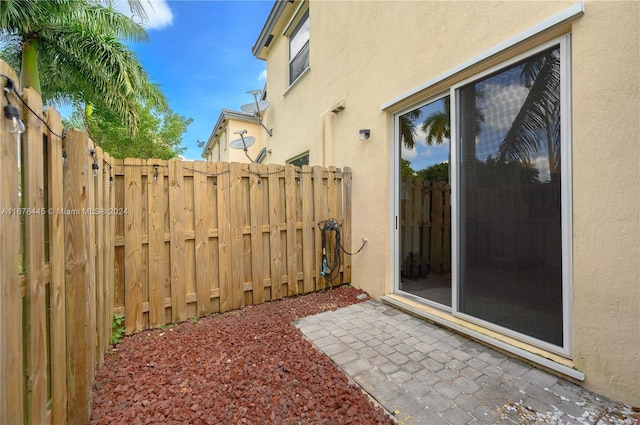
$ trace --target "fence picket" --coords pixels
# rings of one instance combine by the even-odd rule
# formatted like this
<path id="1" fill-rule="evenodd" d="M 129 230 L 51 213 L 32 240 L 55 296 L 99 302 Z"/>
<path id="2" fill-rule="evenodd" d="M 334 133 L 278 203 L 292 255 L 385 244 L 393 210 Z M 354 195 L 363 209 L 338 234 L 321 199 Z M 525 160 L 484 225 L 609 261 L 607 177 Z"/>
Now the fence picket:
<path id="1" fill-rule="evenodd" d="M 123 217 L 127 213 L 123 210 L 116 210 L 115 183 L 114 172 L 113 167 L 116 161 L 107 154 L 104 160 L 108 161 L 109 177 L 105 181 L 105 193 L 108 193 L 108 200 L 106 205 L 111 213 L 108 217 L 106 234 L 111 236 L 105 239 L 106 251 L 106 258 L 105 263 L 108 265 L 106 271 L 107 276 L 106 280 L 107 286 L 106 297 L 108 309 L 105 313 L 105 327 L 107 331 L 107 342 L 110 343 L 112 332 L 112 319 L 114 312 L 114 308 L 116 292 L 115 289 L 116 283 L 115 279 L 116 273 L 115 250 L 115 236 L 116 238 L 115 225 L 116 217 Z"/>
<path id="2" fill-rule="evenodd" d="M 343 193 L 340 198 L 344 203 L 342 211 L 343 220 L 341 234 L 343 247 L 349 252 L 353 252 L 351 233 L 352 208 L 351 203 L 352 176 L 350 167 L 345 167 L 343 170 L 343 176 L 342 181 Z M 343 283 L 351 283 L 352 259 L 350 255 L 343 255 Z"/>
<path id="3" fill-rule="evenodd" d="M 138 159 L 125 159 L 124 164 L 124 188 L 125 194 L 124 205 L 128 212 L 124 217 L 124 266 L 125 284 L 124 288 L 125 310 L 125 326 L 127 333 L 138 332 L 143 329 L 142 294 L 142 280 L 141 271 L 142 259 L 141 204 L 142 188 L 141 169 L 142 161 Z"/>
<path id="4" fill-rule="evenodd" d="M 171 284 L 172 318 L 173 322 L 181 322 L 187 320 L 186 295 L 186 285 L 184 280 L 186 274 L 185 255 L 186 257 L 185 236 L 185 214 L 183 186 L 184 187 L 182 162 L 178 160 L 172 160 L 168 162 L 169 168 L 169 194 L 171 255 L 170 253 L 171 271 Z"/>
<path id="5" fill-rule="evenodd" d="M 242 219 L 242 188 L 240 170 L 240 163 L 231 163 L 229 167 L 230 195 L 231 208 L 230 215 L 230 221 L 231 233 L 230 237 L 231 261 L 231 297 L 230 308 L 234 310 L 240 308 L 244 305 L 243 258 L 244 253 L 241 227 Z"/>
<path id="6" fill-rule="evenodd" d="M 213 267 L 213 259 L 210 248 L 209 239 L 209 224 L 207 211 L 208 205 L 207 198 L 197 194 L 206 194 L 208 182 L 207 173 L 207 163 L 196 160 L 193 164 L 194 173 L 193 178 L 195 226 L 195 246 L 196 290 L 196 311 L 198 316 L 203 316 L 212 312 L 211 307 L 210 272 Z"/>
<path id="7" fill-rule="evenodd" d="M 165 325 L 164 266 L 164 247 L 165 243 L 164 224 L 164 176 L 167 162 L 158 160 L 147 160 L 147 167 L 147 177 L 148 215 L 148 236 L 149 246 L 148 250 L 149 282 L 149 323 L 152 328 Z"/>
<path id="8" fill-rule="evenodd" d="M 46 415 L 47 393 L 47 355 L 46 288 L 44 270 L 44 213 L 24 214 L 25 232 L 25 240 L 29 241 L 23 248 L 27 283 L 26 304 L 29 327 L 27 331 L 27 346 L 26 369 L 28 385 L 27 392 L 27 422 L 36 423 L 44 423 Z M 31 119 L 27 124 L 27 130 L 22 138 L 24 179 L 22 187 L 23 206 L 32 211 L 38 211 L 44 207 L 44 165 L 41 123 Z M 36 113 L 42 115 L 42 103 L 37 93 L 28 87 L 23 94 L 24 99 Z"/>
<path id="9" fill-rule="evenodd" d="M 86 237 L 87 268 L 86 272 L 87 280 L 88 304 L 88 319 L 87 323 L 88 333 L 88 359 L 87 363 L 88 367 L 87 378 L 89 388 L 93 387 L 93 377 L 95 376 L 96 364 L 97 335 L 95 331 L 96 329 L 96 285 L 97 281 L 96 264 L 96 219 L 94 213 L 96 205 L 95 202 L 95 182 L 100 170 L 93 168 L 97 161 L 95 144 L 88 151 L 88 164 L 87 181 L 84 200 L 81 212 L 82 217 L 85 221 Z M 88 140 L 88 135 L 84 134 L 84 142 L 88 147 L 94 143 Z M 89 390 L 89 400 L 91 400 L 91 391 Z"/>
<path id="10" fill-rule="evenodd" d="M 105 230 L 104 226 L 105 216 L 102 209 L 102 201 L 104 198 L 104 192 L 103 181 L 105 168 L 103 151 L 98 147 L 96 147 L 96 157 L 99 168 L 97 174 L 94 178 L 94 197 L 95 242 L 95 299 L 96 307 L 95 311 L 96 333 L 96 355 L 97 365 L 103 364 L 104 358 L 104 342 L 105 334 L 103 326 L 105 311 L 105 266 L 104 262 L 105 258 L 104 246 Z"/>
<path id="11" fill-rule="evenodd" d="M 251 246 L 252 268 L 252 300 L 253 304 L 261 304 L 264 300 L 264 278 L 263 257 L 264 255 L 263 248 L 262 214 L 263 215 L 261 198 L 262 182 L 261 174 L 266 174 L 265 166 L 253 163 L 249 167 L 250 213 Z"/>
<path id="12" fill-rule="evenodd" d="M 287 165 L 285 168 L 285 197 L 286 225 L 287 281 L 288 295 L 291 296 L 299 293 L 298 287 L 297 274 L 298 267 L 297 260 L 298 253 L 297 248 L 296 228 L 297 216 L 297 202 L 296 191 L 297 182 L 295 169 L 293 165 Z"/>
<path id="13" fill-rule="evenodd" d="M 19 273 L 19 249 L 15 246 L 20 239 L 20 215 L 8 213 L 0 215 L 0 279 L 2 283 L 0 290 L 0 424 L 23 424 L 24 395 L 23 390 L 24 380 L 22 320 L 22 294 Z M 4 211 L 14 212 L 19 208 L 18 191 L 18 160 L 18 147 L 16 135 L 8 133 L 4 126 L 0 126 L 0 187 L 2 195 L 0 199 L 0 208 Z M 17 81 L 16 73 L 5 63 L 0 60 L 0 72 Z M 0 105 L 4 108 L 6 104 L 6 98 L 2 97 Z M 8 94 L 14 105 L 17 100 L 14 95 Z"/>
<path id="14" fill-rule="evenodd" d="M 50 330 L 51 388 L 52 407 L 51 424 L 67 424 L 67 391 L 66 386 L 67 362 L 65 316 L 66 311 L 65 292 L 64 219 L 64 215 L 58 212 L 64 207 L 64 196 L 63 185 L 58 183 L 63 181 L 62 147 L 62 141 L 57 135 L 61 134 L 63 128 L 58 111 L 50 108 L 47 112 L 47 122 L 52 131 L 47 136 L 47 151 L 48 155 L 47 178 L 49 183 L 48 192 L 48 207 L 51 211 L 46 214 L 49 221 L 49 233 L 50 253 L 49 257 L 50 275 L 50 303 L 51 319 Z"/>
<path id="15" fill-rule="evenodd" d="M 326 281 L 321 273 L 322 273 L 322 247 L 321 232 L 318 226 L 319 223 L 327 218 L 325 210 L 325 203 L 323 179 L 323 168 L 319 166 L 314 166 L 313 171 L 314 222 L 315 244 L 316 269 L 315 272 L 316 289 L 324 289 L 326 285 Z"/>
<path id="16" fill-rule="evenodd" d="M 230 244 L 231 232 L 230 215 L 231 215 L 230 192 L 229 163 L 217 163 L 218 166 L 215 179 L 217 190 L 218 220 L 218 244 L 220 303 L 220 312 L 230 311 L 231 307 L 232 288 L 231 283 L 231 249 Z"/>
<path id="17" fill-rule="evenodd" d="M 313 291 L 314 287 L 314 279 L 313 272 L 315 247 L 313 243 L 313 200 L 312 173 L 312 168 L 307 165 L 303 165 L 301 171 L 301 183 L 302 211 L 302 236 L 303 286 L 304 294 Z"/>
<path id="18" fill-rule="evenodd" d="M 282 167 L 275 164 L 268 164 L 268 171 L 269 197 L 269 215 L 271 270 L 271 299 L 273 300 L 281 298 L 282 282 L 281 284 L 282 268 L 281 237 L 280 226 L 280 194 L 279 175 Z"/>

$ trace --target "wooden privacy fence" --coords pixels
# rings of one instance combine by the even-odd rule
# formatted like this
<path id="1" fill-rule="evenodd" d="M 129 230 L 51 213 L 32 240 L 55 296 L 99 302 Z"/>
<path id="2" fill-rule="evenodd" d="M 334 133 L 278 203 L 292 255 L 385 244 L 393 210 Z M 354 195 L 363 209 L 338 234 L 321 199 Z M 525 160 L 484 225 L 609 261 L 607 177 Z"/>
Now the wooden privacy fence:
<path id="1" fill-rule="evenodd" d="M 109 346 L 114 312 L 124 314 L 127 333 L 175 322 L 325 288 L 321 259 L 322 245 L 318 222 L 334 217 L 341 225 L 342 246 L 351 250 L 351 174 L 349 169 L 248 164 L 126 159 L 113 160 L 81 132 L 71 131 L 64 136 L 60 114 L 51 108 L 44 112 L 41 97 L 28 87 L 19 98 L 13 91 L 1 97 L 0 106 L 7 106 L 7 98 L 18 107 L 27 131 L 17 136 L 0 124 L 0 424 L 87 424 L 91 413 L 91 392 L 96 372 Z M 341 253 L 341 270 L 334 284 L 351 282 L 351 259 Z M 0 82 L 18 81 L 15 72 L 0 60 Z M 328 257 L 336 249 L 334 233 L 328 239 Z"/>
<path id="2" fill-rule="evenodd" d="M 0 364 L 0 424 L 84 424 L 90 419 L 91 389 L 96 368 L 102 361 L 110 339 L 113 304 L 113 280 L 114 246 L 112 238 L 114 219 L 108 212 L 114 197 L 109 181 L 109 156 L 93 146 L 84 133 L 69 132 L 65 139 L 61 138 L 63 127 L 58 113 L 51 108 L 44 114 L 40 95 L 27 88 L 22 94 L 23 102 L 12 92 L 8 94 L 12 104 L 19 108 L 26 130 L 21 136 L 10 133 L 0 125 Z M 15 72 L 0 60 L 0 72 L 19 84 Z M 7 104 L 6 97 L 2 96 L 1 107 Z M 6 85 L 7 78 L 3 76 L 0 82 Z M 94 172 L 93 162 L 99 167 Z"/>
<path id="3" fill-rule="evenodd" d="M 451 234 L 450 186 L 444 183 L 427 181 L 417 178 L 403 179 L 401 198 L 401 254 L 402 274 L 406 277 L 424 277 L 429 272 L 439 274 L 451 272 Z"/>
<path id="4" fill-rule="evenodd" d="M 115 194 L 115 311 L 125 316 L 125 330 L 129 333 L 218 312 L 222 312 L 287 296 L 306 293 L 325 288 L 327 283 L 322 275 L 322 239 L 317 223 L 333 217 L 341 224 L 341 241 L 347 252 L 351 245 L 351 169 L 250 164 L 127 159 L 113 162 Z M 351 281 L 351 260 L 341 252 L 341 273 L 333 285 Z M 335 233 L 330 232 L 328 256 L 332 257 Z"/>

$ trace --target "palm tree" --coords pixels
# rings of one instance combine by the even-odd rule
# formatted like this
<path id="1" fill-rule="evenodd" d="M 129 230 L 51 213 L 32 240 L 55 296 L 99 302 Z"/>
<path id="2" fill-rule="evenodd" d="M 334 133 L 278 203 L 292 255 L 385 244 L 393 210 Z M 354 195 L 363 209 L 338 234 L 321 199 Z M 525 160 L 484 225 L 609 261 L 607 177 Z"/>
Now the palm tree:
<path id="1" fill-rule="evenodd" d="M 443 109 L 437 111 L 428 116 L 421 125 L 421 130 L 426 133 L 425 141 L 430 145 L 441 144 L 446 140 L 450 140 L 450 97 L 448 96 L 443 99 Z"/>
<path id="2" fill-rule="evenodd" d="M 450 137 L 450 98 L 448 96 L 443 99 L 444 108 L 431 114 L 424 120 L 420 127 L 421 130 L 427 134 L 425 140 L 428 145 L 440 144 Z M 399 116 L 401 140 L 407 149 L 412 149 L 415 145 L 415 138 L 417 134 L 416 127 L 414 122 L 420 118 L 422 114 L 421 107 Z"/>
<path id="3" fill-rule="evenodd" d="M 143 99 L 159 105 L 166 104 L 166 100 L 156 85 L 150 83 L 146 72 L 136 57 L 122 41 L 146 41 L 148 37 L 142 26 L 110 7 L 105 7 L 96 1 L 82 0 L 33 1 L 29 0 L 5 0 L 0 3 L 0 42 L 3 47 L 0 54 L 10 65 L 21 69 L 22 87 L 31 87 L 42 95 L 44 102 L 51 103 L 70 101 L 79 101 L 112 111 L 133 131 L 136 125 L 136 101 Z"/>
<path id="4" fill-rule="evenodd" d="M 420 118 L 422 111 L 418 108 L 399 116 L 401 143 L 404 143 L 405 147 L 410 150 L 415 146 L 416 129 L 414 121 Z"/>
<path id="5" fill-rule="evenodd" d="M 552 180 L 557 178 L 560 165 L 560 60 L 557 48 L 542 53 L 524 64 L 520 75 L 524 85 L 530 91 L 499 148 L 499 155 L 501 159 L 528 163 L 545 148 L 546 148 Z"/>

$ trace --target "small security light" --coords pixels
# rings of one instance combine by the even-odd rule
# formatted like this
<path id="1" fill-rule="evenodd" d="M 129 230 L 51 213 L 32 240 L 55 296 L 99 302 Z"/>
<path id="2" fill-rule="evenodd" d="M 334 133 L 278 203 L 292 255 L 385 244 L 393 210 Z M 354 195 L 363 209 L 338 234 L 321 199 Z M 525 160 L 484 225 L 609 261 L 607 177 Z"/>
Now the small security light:
<path id="1" fill-rule="evenodd" d="M 363 141 L 364 140 L 368 140 L 370 137 L 370 129 L 363 129 L 359 130 L 359 140 Z"/>

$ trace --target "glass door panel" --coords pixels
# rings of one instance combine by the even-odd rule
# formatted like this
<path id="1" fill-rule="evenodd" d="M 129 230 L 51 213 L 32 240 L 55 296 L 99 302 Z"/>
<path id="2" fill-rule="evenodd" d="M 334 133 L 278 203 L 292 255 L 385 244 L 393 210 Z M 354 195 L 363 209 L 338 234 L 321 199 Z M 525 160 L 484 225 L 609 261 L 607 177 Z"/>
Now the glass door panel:
<path id="1" fill-rule="evenodd" d="M 460 146 L 460 264 L 459 311 L 518 332 L 559 346 L 563 345 L 562 258 L 560 135 L 560 60 L 559 47 L 554 47 L 458 89 Z"/>
<path id="2" fill-rule="evenodd" d="M 448 96 L 405 113 L 399 117 L 400 161 L 400 230 L 399 240 L 400 290 L 434 303 L 451 307 L 451 220 L 449 174 L 450 103 Z"/>

